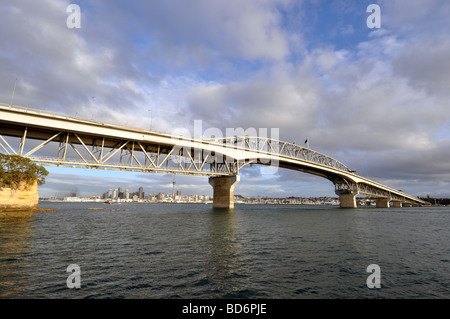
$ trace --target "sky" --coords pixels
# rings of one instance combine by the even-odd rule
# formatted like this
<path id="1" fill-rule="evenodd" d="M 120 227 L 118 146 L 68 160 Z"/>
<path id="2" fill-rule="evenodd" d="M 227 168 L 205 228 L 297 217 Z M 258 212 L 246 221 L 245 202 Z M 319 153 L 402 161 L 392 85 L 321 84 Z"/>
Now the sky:
<path id="1" fill-rule="evenodd" d="M 0 40 L 3 45 L 0 55 L 0 102 L 10 103 L 16 79 L 13 104 L 60 113 L 166 132 L 185 129 L 193 133 L 194 121 L 202 121 L 202 129 L 217 128 L 225 133 L 227 128 L 277 128 L 281 140 L 302 142 L 307 138 L 311 148 L 339 160 L 361 175 L 416 196 L 450 197 L 450 2 L 446 0 L 216 0 L 127 1 L 2 0 L 0 4 Z M 50 173 L 39 192 L 40 197 L 61 196 L 75 191 L 80 196 L 99 194 L 118 187 L 135 191 L 142 185 L 146 193 L 171 192 L 173 175 L 165 175 L 47 167 Z M 280 169 L 272 174 L 264 174 L 258 165 L 241 170 L 241 180 L 234 192 L 243 196 L 335 196 L 333 183 L 317 176 Z M 212 195 L 212 189 L 205 177 L 176 175 L 176 187 L 183 194 Z M 380 28 L 369 28 L 367 21 L 373 12 L 366 12 L 371 3 L 380 7 Z M 73 3 L 80 8 L 79 20 L 73 19 L 74 11 L 67 9 Z M 79 27 L 71 27 L 78 20 Z"/>

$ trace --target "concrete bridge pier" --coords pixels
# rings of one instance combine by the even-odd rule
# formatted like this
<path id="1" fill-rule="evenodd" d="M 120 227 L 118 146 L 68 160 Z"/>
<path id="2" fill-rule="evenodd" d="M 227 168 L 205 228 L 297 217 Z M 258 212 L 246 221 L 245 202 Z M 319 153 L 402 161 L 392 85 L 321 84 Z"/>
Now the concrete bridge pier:
<path id="1" fill-rule="evenodd" d="M 240 180 L 240 175 L 235 175 L 233 176 L 211 177 L 209 179 L 210 184 L 213 188 L 213 208 L 219 208 L 234 209 L 234 189 L 237 184 Z"/>
<path id="2" fill-rule="evenodd" d="M 357 208 L 356 197 L 352 192 L 347 192 L 349 193 L 340 193 L 339 195 L 340 203 L 340 207 L 343 208 Z"/>
<path id="3" fill-rule="evenodd" d="M 401 201 L 393 201 L 393 207 L 400 207 L 401 208 L 403 206 Z"/>
<path id="4" fill-rule="evenodd" d="M 389 198 L 378 198 L 376 201 L 376 207 L 381 208 L 389 208 L 390 206 L 389 202 L 390 202 Z"/>

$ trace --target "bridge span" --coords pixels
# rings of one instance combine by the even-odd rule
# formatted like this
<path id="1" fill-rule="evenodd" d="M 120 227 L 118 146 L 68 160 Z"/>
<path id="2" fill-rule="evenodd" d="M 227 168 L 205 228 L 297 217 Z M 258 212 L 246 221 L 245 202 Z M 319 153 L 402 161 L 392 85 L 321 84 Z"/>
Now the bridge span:
<path id="1" fill-rule="evenodd" d="M 358 175 L 338 160 L 314 150 L 302 146 L 265 137 L 237 136 L 221 138 L 195 138 L 113 124 L 0 103 L 0 152 L 24 156 L 41 165 L 112 170 L 136 171 L 154 173 L 179 174 L 209 176 L 209 182 L 213 188 L 213 208 L 234 208 L 234 188 L 240 179 L 239 171 L 245 166 L 252 164 L 269 165 L 303 172 L 323 177 L 331 181 L 340 200 L 340 206 L 344 208 L 356 208 L 356 196 L 361 195 L 376 198 L 378 207 L 389 207 L 391 201 L 395 207 L 407 206 L 430 205 L 425 201 Z"/>

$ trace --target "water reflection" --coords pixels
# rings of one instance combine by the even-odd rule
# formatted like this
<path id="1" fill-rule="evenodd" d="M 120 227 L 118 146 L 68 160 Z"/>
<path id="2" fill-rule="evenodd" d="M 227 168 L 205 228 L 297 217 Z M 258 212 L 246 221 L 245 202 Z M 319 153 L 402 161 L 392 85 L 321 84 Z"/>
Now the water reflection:
<path id="1" fill-rule="evenodd" d="M 210 214 L 208 228 L 210 239 L 208 254 L 208 264 L 205 268 L 208 272 L 208 279 L 213 282 L 221 296 L 228 296 L 243 289 L 242 284 L 242 278 L 245 277 L 242 256 L 242 244 L 240 240 L 240 234 L 236 226 L 237 212 L 233 210 L 213 209 Z"/>
<path id="2" fill-rule="evenodd" d="M 35 213 L 28 211 L 19 211 L 15 212 L 0 212 L 0 298 L 20 295 L 25 290 L 26 280 L 26 275 L 29 271 L 30 266 L 26 263 L 24 258 L 29 252 L 31 244 L 32 225 Z"/>

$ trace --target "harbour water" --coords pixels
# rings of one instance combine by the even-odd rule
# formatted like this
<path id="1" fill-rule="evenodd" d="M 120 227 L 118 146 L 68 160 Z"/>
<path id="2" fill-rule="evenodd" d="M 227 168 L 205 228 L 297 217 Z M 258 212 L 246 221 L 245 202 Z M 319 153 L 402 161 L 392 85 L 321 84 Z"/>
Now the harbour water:
<path id="1" fill-rule="evenodd" d="M 270 299 L 335 298 L 450 298 L 450 207 L 380 209 L 372 207 L 353 209 L 342 209 L 332 206 L 276 205 L 237 205 L 234 211 L 213 210 L 210 204 L 136 204 L 106 205 L 102 203 L 45 203 L 41 207 L 55 209 L 59 212 L 14 213 L 0 214 L 0 299 L 95 298 L 156 299 L 185 298 Z M 81 288 L 68 288 L 68 265 L 78 265 L 80 269 Z M 369 288 L 367 267 L 373 264 L 379 265 L 381 288 Z"/>

